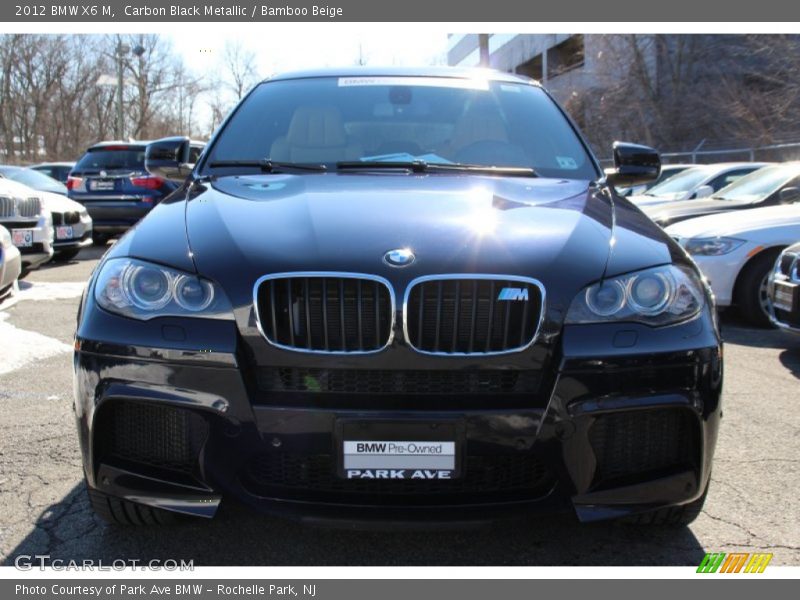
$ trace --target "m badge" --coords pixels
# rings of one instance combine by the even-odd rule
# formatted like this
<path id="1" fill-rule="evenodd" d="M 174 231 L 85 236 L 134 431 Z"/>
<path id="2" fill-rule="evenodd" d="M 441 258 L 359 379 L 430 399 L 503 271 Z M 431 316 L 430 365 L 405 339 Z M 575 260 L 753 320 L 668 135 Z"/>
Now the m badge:
<path id="1" fill-rule="evenodd" d="M 523 288 L 507 287 L 500 290 L 497 301 L 529 301 L 528 288 Z"/>

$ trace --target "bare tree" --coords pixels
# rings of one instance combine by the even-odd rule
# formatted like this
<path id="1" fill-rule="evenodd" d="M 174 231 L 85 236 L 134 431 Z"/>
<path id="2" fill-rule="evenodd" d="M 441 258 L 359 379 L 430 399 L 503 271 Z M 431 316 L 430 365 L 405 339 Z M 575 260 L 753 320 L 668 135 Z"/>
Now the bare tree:
<path id="1" fill-rule="evenodd" d="M 222 58 L 227 76 L 223 78 L 223 84 L 234 94 L 237 101 L 241 99 L 244 95 L 258 80 L 258 73 L 256 65 L 256 56 L 254 52 L 248 49 L 239 41 L 229 41 L 225 43 Z"/>
<path id="2" fill-rule="evenodd" d="M 116 46 L 120 39 L 114 36 L 78 35 L 0 35 L 0 155 L 3 160 L 15 162 L 76 158 L 88 145 L 113 136 L 117 102 L 116 97 Z M 190 135 L 195 131 L 194 110 L 196 99 L 203 88 L 202 79 L 189 73 L 165 41 L 156 35 L 138 35 L 123 38 L 130 46 L 141 45 L 145 50 L 141 57 L 129 54 L 124 63 L 124 113 L 130 135 L 140 138 L 150 138 L 182 132 Z M 105 80 L 115 85 L 98 85 Z"/>
<path id="3" fill-rule="evenodd" d="M 591 89 L 573 92 L 564 105 L 577 119 L 597 150 L 605 155 L 613 139 L 637 141 L 668 150 L 690 150 L 702 142 L 709 144 L 755 144 L 775 141 L 787 132 L 794 132 L 795 139 L 800 138 L 800 36 L 684 35 L 644 35 L 625 34 L 587 36 L 587 48 L 591 46 L 596 53 L 590 57 L 595 84 Z"/>

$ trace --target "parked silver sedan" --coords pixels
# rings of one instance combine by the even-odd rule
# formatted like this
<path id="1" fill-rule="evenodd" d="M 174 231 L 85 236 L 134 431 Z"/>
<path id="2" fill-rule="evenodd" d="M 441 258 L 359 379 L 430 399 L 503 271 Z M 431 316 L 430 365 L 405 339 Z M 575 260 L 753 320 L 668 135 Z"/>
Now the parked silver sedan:
<path id="1" fill-rule="evenodd" d="M 22 266 L 21 255 L 18 249 L 13 245 L 11 235 L 5 227 L 0 224 L 0 301 L 11 293 L 12 289 L 20 274 Z"/>

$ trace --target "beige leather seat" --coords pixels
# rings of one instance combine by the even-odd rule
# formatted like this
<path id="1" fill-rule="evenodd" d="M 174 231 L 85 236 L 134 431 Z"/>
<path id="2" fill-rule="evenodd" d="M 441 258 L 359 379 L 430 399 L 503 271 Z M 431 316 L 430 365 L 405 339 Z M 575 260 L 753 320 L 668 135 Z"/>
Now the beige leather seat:
<path id="1" fill-rule="evenodd" d="M 307 106 L 298 108 L 293 115 L 286 135 L 275 140 L 271 148 L 270 157 L 276 161 L 303 163 L 320 163 L 350 160 L 356 160 L 361 157 L 362 151 L 360 145 L 348 140 L 344 127 L 341 114 L 337 108 L 329 106 Z"/>
<path id="2" fill-rule="evenodd" d="M 473 103 L 461 116 L 456 122 L 450 142 L 451 151 L 455 153 L 468 147 L 473 143 L 486 141 L 509 142 L 508 132 L 501 116 L 496 110 L 488 110 Z"/>

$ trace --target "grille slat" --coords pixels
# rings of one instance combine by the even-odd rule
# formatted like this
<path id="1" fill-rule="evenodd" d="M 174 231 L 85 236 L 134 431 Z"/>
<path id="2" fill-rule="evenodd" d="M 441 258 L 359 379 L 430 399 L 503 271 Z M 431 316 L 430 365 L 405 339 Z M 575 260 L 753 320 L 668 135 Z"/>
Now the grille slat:
<path id="1" fill-rule="evenodd" d="M 379 351 L 390 342 L 393 327 L 394 301 L 388 285 L 365 276 L 320 273 L 316 274 L 294 273 L 263 278 L 257 285 L 255 301 L 261 331 L 268 341 L 283 348 L 322 353 L 351 353 Z M 269 319 L 263 320 L 260 315 L 269 315 Z"/>
<path id="2" fill-rule="evenodd" d="M 520 394 L 532 397 L 539 390 L 540 372 L 531 370 L 386 370 L 297 368 L 291 367 L 262 367 L 256 370 L 257 385 L 260 391 L 268 392 L 366 394 L 432 395 L 477 395 Z"/>
<path id="3" fill-rule="evenodd" d="M 37 217 L 41 212 L 41 204 L 39 198 L 35 197 L 23 198 L 13 198 L 8 196 L 4 196 L 0 198 L 0 218 L 11 218 L 15 217 L 30 218 Z"/>
<path id="4" fill-rule="evenodd" d="M 489 354 L 518 351 L 528 346 L 536 336 L 543 303 L 543 293 L 537 281 L 520 278 L 503 278 L 470 275 L 426 277 L 411 283 L 406 295 L 405 328 L 407 340 L 416 350 L 424 353 L 452 355 Z"/>

